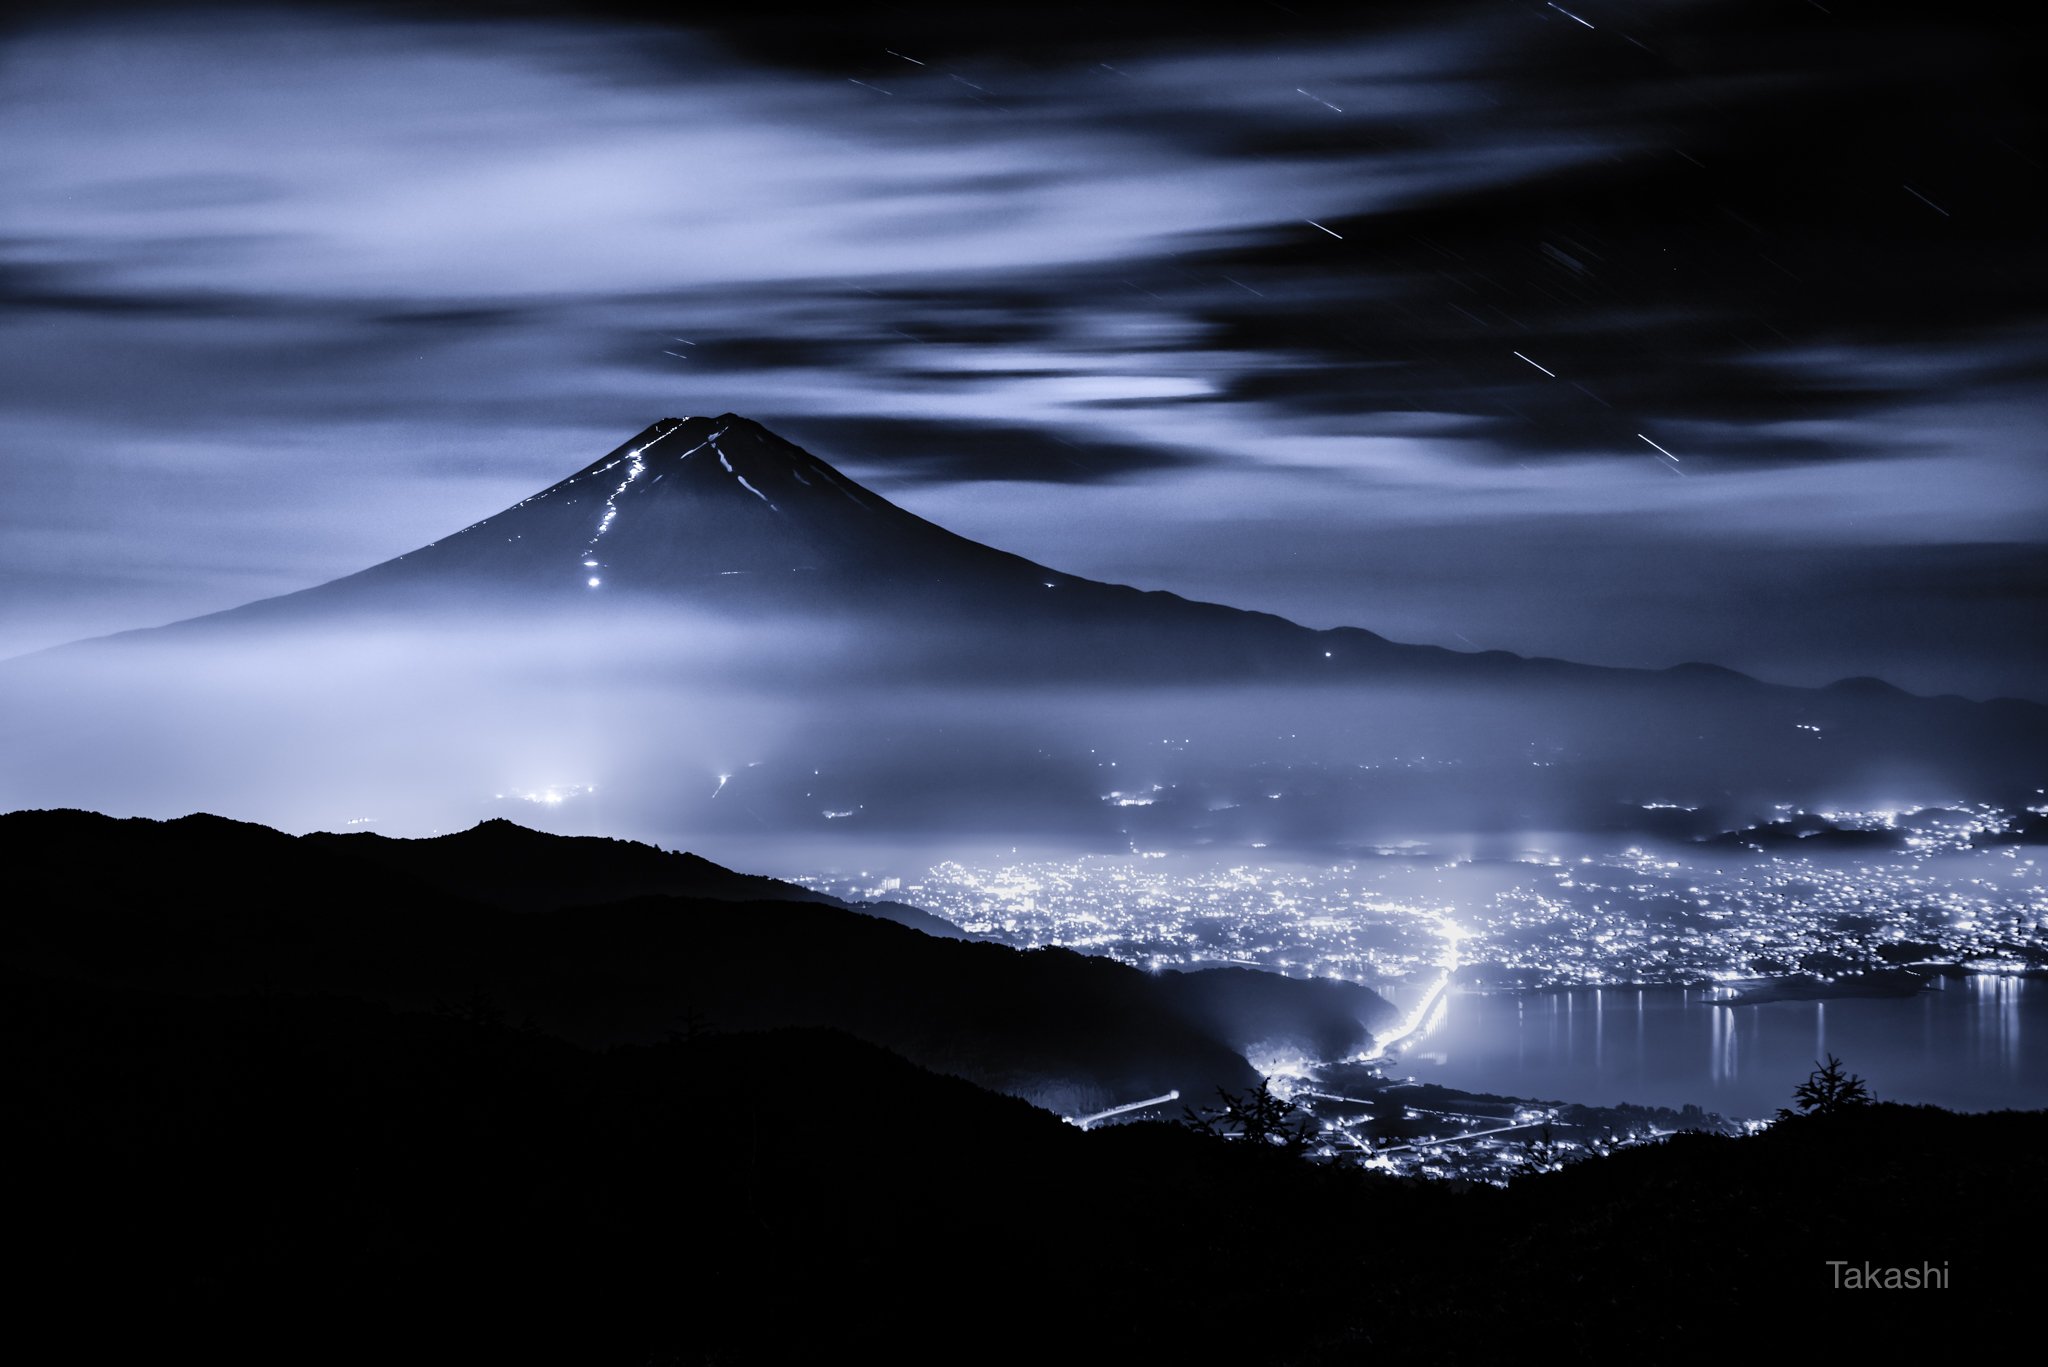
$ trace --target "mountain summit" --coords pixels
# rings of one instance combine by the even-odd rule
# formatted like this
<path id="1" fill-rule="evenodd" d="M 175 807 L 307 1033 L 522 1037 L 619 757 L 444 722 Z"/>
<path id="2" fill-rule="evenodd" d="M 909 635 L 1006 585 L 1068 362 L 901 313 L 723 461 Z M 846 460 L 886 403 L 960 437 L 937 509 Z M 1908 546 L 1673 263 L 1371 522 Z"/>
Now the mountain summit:
<path id="1" fill-rule="evenodd" d="M 488 577 L 492 582 L 579 592 L 758 596 L 757 585 L 719 584 L 719 579 L 760 578 L 777 581 L 826 572 L 880 571 L 928 576 L 964 554 L 980 551 L 984 571 L 997 553 L 959 538 L 898 508 L 817 458 L 750 420 L 728 412 L 717 417 L 664 418 L 573 475 L 466 529 L 339 583 Z"/>

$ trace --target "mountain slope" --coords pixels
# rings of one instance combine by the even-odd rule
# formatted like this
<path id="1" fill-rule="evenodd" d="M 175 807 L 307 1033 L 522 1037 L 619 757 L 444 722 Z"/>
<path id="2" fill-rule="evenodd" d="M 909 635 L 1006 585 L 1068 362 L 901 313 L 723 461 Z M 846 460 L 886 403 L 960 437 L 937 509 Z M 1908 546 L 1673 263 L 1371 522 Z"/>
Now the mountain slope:
<path id="1" fill-rule="evenodd" d="M 720 902 L 784 901 L 822 904 L 894 922 L 937 938 L 968 938 L 956 925 L 921 909 L 894 903 L 852 903 L 782 880 L 739 873 L 687 852 L 674 852 L 627 840 L 545 834 L 500 818 L 482 822 L 466 831 L 422 839 L 395 839 L 368 832 L 307 834 L 302 843 L 376 866 L 448 894 L 511 910 L 540 911 L 649 896 L 687 897 Z"/>
<path id="2" fill-rule="evenodd" d="M 260 992 L 351 997 L 404 1009 L 440 1008 L 521 1022 L 583 1045 L 654 1042 L 701 1029 L 838 1028 L 929 1067 L 1075 1115 L 1179 1089 L 1194 1095 L 1256 1081 L 1243 1052 L 1271 1036 L 1354 1052 L 1392 1009 L 1366 989 L 1275 977 L 1251 1001 L 1234 974 L 1149 974 L 1104 958 L 935 938 L 824 902 L 645 895 L 593 905 L 608 890 L 704 872 L 709 886 L 744 893 L 744 875 L 690 862 L 672 865 L 648 847 L 495 829 L 445 842 L 286 835 L 264 827 L 199 815 L 168 822 L 117 820 L 91 813 L 30 811 L 0 815 L 14 899 L 0 921 L 0 968 L 63 981 L 205 997 Z M 497 867 L 486 856 L 495 848 L 517 856 Z"/>
<path id="3" fill-rule="evenodd" d="M 731 413 L 712 418 L 662 419 L 575 474 L 459 532 L 348 577 L 197 620 L 203 622 L 400 608 L 438 599 L 555 603 L 647 599 L 753 611 L 765 606 L 852 609 L 864 612 L 996 614 L 1016 620 L 1118 618 L 1167 613 L 1284 634 L 1308 634 L 1282 619 L 1081 579 L 958 536 L 892 504 L 759 424 Z"/>
<path id="4" fill-rule="evenodd" d="M 1740 1140 L 1690 1136 L 1518 1181 L 1505 1191 L 1378 1179 L 1153 1124 L 1080 1130 L 829 1031 L 723 1035 L 597 1053 L 514 1028 L 328 999 L 253 996 L 206 1000 L 0 976 L 0 1083 L 10 1101 L 10 1150 L 21 1173 L 8 1231 L 28 1256 L 13 1281 L 17 1334 L 57 1345 L 91 1334 L 90 1358 L 150 1359 L 169 1341 L 205 1342 L 209 1363 L 419 1360 L 610 1364 L 815 1362 L 860 1353 L 895 1363 L 952 1363 L 996 1332 L 1019 1358 L 1354 1364 L 1384 1356 L 1491 1360 L 1549 1343 L 1596 1343 L 1690 1361 L 1737 1326 L 1818 1323 L 1831 1349 L 1953 1348 L 1958 1325 L 2006 1319 L 2039 1288 L 2043 1259 L 2012 1218 L 2048 1200 L 2038 1152 L 2048 1113 L 1961 1115 L 1881 1105 Z M 1838 1301 L 1832 1259 L 1951 1270 L 1939 1291 Z"/>
<path id="5" fill-rule="evenodd" d="M 1037 567 L 959 538 L 890 504 L 807 453 L 734 413 L 714 418 L 663 419 L 571 476 L 472 527 L 332 585 L 359 592 L 426 578 L 520 584 L 566 594 L 758 592 L 759 583 L 731 584 L 720 580 L 768 580 L 776 588 L 801 587 L 807 576 L 867 573 L 930 579 L 966 569 L 985 576 L 1034 572 Z"/>

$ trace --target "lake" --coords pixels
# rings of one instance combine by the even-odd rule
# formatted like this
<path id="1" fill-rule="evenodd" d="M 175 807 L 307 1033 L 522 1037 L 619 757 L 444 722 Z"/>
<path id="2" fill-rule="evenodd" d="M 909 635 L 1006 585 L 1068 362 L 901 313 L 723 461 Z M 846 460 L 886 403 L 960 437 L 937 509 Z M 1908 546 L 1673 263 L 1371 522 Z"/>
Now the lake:
<path id="1" fill-rule="evenodd" d="M 1441 1020 L 1427 1036 L 1413 1042 L 1393 1071 L 1458 1088 L 1569 1102 L 1697 1105 L 1728 1116 L 1765 1117 L 1791 1102 L 1793 1090 L 1829 1051 L 1865 1080 L 1878 1100 L 1933 1104 L 1964 1111 L 2048 1106 L 2048 982 L 1989 974 L 1940 980 L 1943 985 L 1910 997 L 1767 1003 L 1734 1007 L 1710 1004 L 1706 990 L 1669 987 L 1584 989 L 1511 993 L 1453 992 Z"/>

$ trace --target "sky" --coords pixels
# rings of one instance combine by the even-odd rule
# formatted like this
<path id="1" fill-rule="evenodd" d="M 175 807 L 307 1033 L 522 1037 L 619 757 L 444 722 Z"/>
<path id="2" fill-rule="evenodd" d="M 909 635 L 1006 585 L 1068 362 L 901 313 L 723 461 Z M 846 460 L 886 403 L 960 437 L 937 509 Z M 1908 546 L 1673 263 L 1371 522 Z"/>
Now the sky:
<path id="1" fill-rule="evenodd" d="M 670 7 L 17 5 L 0 34 L 0 655 L 217 609 L 343 575 L 467 525 L 584 465 L 659 417 L 740 411 L 929 519 L 1067 571 L 1429 642 L 1651 667 L 1707 659 L 1791 683 L 1876 674 L 1920 691 L 2048 698 L 2048 401 L 2040 123 L 2017 36 L 1928 7 L 1750 0 L 1241 6 L 1204 18 L 1128 5 Z"/>

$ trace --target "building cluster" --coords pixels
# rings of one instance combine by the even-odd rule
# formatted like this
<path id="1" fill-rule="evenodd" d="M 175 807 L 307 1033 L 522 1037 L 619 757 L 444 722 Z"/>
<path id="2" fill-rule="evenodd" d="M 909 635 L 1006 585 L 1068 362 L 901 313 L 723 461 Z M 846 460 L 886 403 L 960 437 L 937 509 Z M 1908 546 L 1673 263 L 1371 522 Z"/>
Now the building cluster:
<path id="1" fill-rule="evenodd" d="M 1210 855 L 1094 856 L 997 864 L 942 863 L 918 873 L 804 881 L 856 901 L 888 897 L 922 906 L 979 935 L 1024 948 L 1058 945 L 1158 970 L 1245 964 L 1295 976 L 1335 977 L 1393 991 L 1433 980 L 1443 967 L 1447 932 L 1456 936 L 1459 985 L 1482 989 L 1709 983 L 1800 974 L 1832 979 L 1930 961 L 2006 970 L 2048 965 L 2048 877 L 2032 845 L 1975 843 L 2003 828 L 2004 815 L 1990 808 L 1935 813 L 1818 813 L 1845 830 L 1890 822 L 1901 838 L 1888 847 L 1853 850 L 1743 849 L 1701 844 L 1570 851 L 1529 849 L 1510 859 L 1383 857 L 1327 864 L 1219 863 Z"/>

